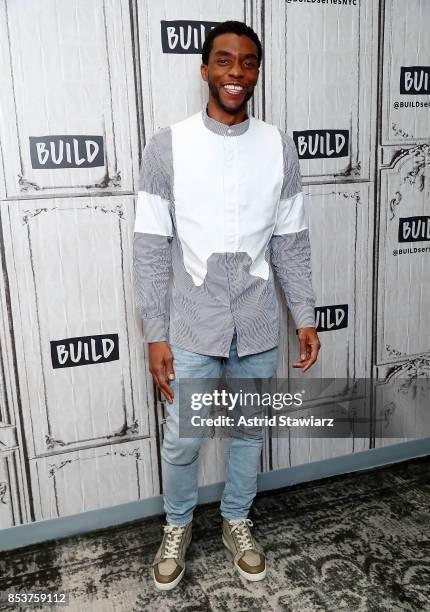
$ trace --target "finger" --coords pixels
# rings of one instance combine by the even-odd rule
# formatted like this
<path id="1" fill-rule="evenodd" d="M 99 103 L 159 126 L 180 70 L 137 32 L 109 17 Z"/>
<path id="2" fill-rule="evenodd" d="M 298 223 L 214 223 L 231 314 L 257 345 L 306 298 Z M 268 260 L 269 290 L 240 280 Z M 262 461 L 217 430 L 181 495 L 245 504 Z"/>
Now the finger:
<path id="1" fill-rule="evenodd" d="M 304 360 L 297 361 L 293 363 L 293 367 L 300 368 L 304 371 L 306 371 L 316 360 L 316 353 L 315 355 L 312 353 L 310 348 L 308 349 L 308 353 L 306 356 Z"/>
<path id="2" fill-rule="evenodd" d="M 306 371 L 312 364 L 315 360 L 311 361 L 313 360 L 310 358 L 303 361 L 295 362 L 293 363 L 293 367 L 302 369 L 302 371 Z"/>
<path id="3" fill-rule="evenodd" d="M 168 384 L 167 380 L 165 375 L 164 368 L 159 368 L 153 371 L 152 373 L 156 383 L 160 390 L 162 392 L 169 403 L 172 403 L 174 394 L 173 391 Z"/>
<path id="4" fill-rule="evenodd" d="M 161 391 L 164 395 L 169 404 L 173 404 L 174 393 L 172 389 L 169 386 L 167 382 L 163 382 L 160 386 Z"/>
<path id="5" fill-rule="evenodd" d="M 166 365 L 167 378 L 170 380 L 174 380 L 175 378 L 175 374 L 173 366 L 173 356 L 169 358 L 168 359 L 167 357 L 165 361 Z"/>
<path id="6" fill-rule="evenodd" d="M 159 384 L 160 391 L 162 392 L 169 404 L 173 403 L 174 392 L 173 391 L 166 380 L 161 380 Z"/>
<path id="7" fill-rule="evenodd" d="M 299 359 L 294 362 L 293 363 L 293 367 L 302 367 L 305 362 L 309 357 L 309 350 L 307 340 L 306 338 L 300 338 L 299 341 L 299 349 L 300 355 Z"/>
<path id="8" fill-rule="evenodd" d="M 307 336 L 306 336 L 299 338 L 300 354 L 300 360 L 303 361 L 307 359 L 308 357 L 308 348 L 309 350 L 308 344 L 308 340 Z"/>
<path id="9" fill-rule="evenodd" d="M 319 349 L 319 345 L 317 344 L 311 344 L 310 347 L 311 351 L 310 356 L 306 363 L 304 369 L 303 367 L 303 371 L 306 371 L 308 369 L 316 362 L 318 354 Z"/>

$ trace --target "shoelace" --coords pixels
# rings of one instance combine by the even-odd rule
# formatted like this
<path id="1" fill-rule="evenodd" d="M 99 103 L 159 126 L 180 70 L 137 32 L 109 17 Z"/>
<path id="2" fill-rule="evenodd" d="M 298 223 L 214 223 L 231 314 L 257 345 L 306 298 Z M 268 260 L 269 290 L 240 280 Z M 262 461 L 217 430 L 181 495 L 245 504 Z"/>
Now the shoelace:
<path id="1" fill-rule="evenodd" d="M 231 526 L 231 533 L 236 533 L 236 535 L 239 545 L 241 551 L 250 550 L 254 548 L 250 531 L 249 532 L 249 527 L 253 526 L 253 522 L 247 518 L 239 521 L 229 521 Z"/>
<path id="2" fill-rule="evenodd" d="M 167 536 L 166 543 L 164 548 L 163 559 L 172 558 L 177 558 L 179 551 L 179 547 L 185 530 L 185 526 L 171 525 L 164 525 L 164 531 Z"/>

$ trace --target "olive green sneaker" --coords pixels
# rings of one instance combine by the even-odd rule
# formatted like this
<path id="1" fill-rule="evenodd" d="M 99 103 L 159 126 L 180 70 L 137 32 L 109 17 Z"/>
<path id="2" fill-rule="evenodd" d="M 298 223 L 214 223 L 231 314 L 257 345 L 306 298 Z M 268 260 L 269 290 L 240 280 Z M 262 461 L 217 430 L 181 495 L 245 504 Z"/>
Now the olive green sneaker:
<path id="1" fill-rule="evenodd" d="M 250 519 L 236 519 L 228 520 L 223 517 L 223 533 L 222 538 L 224 544 L 233 557 L 234 564 L 239 573 L 245 578 L 250 581 L 258 581 L 263 579 L 266 575 L 266 562 L 263 547 L 256 542 L 249 529 L 253 524 Z"/>
<path id="2" fill-rule="evenodd" d="M 191 540 L 192 524 L 191 522 L 186 525 L 182 525 L 168 524 L 164 525 L 164 536 L 153 563 L 153 576 L 156 587 L 161 590 L 168 590 L 172 589 L 179 583 L 183 576 L 185 571 L 185 556 L 186 550 Z"/>

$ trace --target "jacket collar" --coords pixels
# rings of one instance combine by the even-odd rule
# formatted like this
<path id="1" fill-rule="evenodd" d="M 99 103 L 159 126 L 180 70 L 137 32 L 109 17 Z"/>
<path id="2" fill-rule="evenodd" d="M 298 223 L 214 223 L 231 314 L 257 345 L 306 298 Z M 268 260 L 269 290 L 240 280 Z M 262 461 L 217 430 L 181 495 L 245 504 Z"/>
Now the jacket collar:
<path id="1" fill-rule="evenodd" d="M 230 137 L 231 136 L 240 136 L 248 130 L 250 122 L 250 118 L 247 114 L 247 118 L 241 123 L 229 126 L 229 125 L 220 122 L 210 117 L 207 113 L 207 106 L 201 111 L 203 122 L 206 128 L 218 135 Z"/>

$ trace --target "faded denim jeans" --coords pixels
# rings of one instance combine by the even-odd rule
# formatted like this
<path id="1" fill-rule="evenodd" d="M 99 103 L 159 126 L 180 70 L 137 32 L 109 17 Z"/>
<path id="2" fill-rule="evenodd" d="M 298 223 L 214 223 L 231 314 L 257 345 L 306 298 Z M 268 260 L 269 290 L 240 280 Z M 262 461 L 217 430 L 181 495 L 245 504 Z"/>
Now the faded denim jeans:
<path id="1" fill-rule="evenodd" d="M 174 359 L 175 380 L 170 383 L 175 395 L 173 404 L 166 403 L 167 416 L 163 443 L 161 452 L 164 496 L 164 506 L 167 522 L 182 525 L 191 522 L 198 499 L 198 463 L 199 451 L 204 438 L 200 437 L 187 438 L 179 436 L 179 419 L 178 382 L 180 378 L 219 379 L 223 371 L 226 378 L 271 378 L 276 374 L 278 347 L 260 353 L 239 357 L 237 353 L 236 332 L 233 337 L 228 358 L 201 355 L 170 344 Z M 263 436 L 261 427 L 259 436 L 227 437 L 228 451 L 228 462 L 226 468 L 226 480 L 220 506 L 222 516 L 228 519 L 246 518 L 257 491 L 257 474 L 262 450 Z M 204 416 L 202 409 L 199 416 Z"/>

